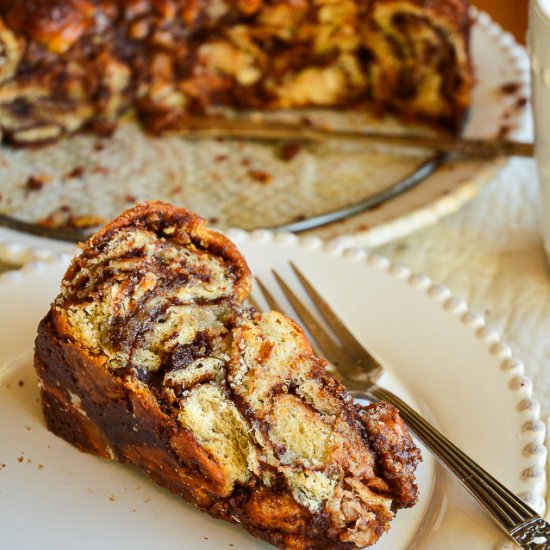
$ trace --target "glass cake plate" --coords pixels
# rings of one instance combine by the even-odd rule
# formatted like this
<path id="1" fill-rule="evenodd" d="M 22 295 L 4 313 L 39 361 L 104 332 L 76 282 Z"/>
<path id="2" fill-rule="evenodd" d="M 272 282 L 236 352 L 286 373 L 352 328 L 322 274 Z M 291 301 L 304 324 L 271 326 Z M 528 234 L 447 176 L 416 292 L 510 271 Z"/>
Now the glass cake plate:
<path id="1" fill-rule="evenodd" d="M 220 228 L 303 230 L 326 239 L 352 236 L 358 245 L 373 246 L 401 237 L 452 212 L 471 199 L 507 162 L 503 159 L 432 162 L 434 152 L 355 144 L 329 143 L 313 145 L 277 144 L 223 140 L 194 141 L 178 136 L 155 137 L 144 133 L 135 123 L 127 122 L 108 140 L 89 134 L 80 134 L 39 149 L 0 148 L 0 235 L 0 259 L 17 262 L 45 256 L 49 252 L 70 251 L 74 243 L 139 200 L 160 199 L 193 210 Z M 528 63 L 525 51 L 484 13 L 472 12 L 475 22 L 472 31 L 472 53 L 477 80 L 464 136 L 469 137 L 524 136 L 528 117 Z M 396 120 L 376 118 L 365 113 L 310 112 L 269 114 L 285 121 L 312 122 L 335 128 L 406 131 Z M 409 179 L 423 169 L 422 178 Z"/>

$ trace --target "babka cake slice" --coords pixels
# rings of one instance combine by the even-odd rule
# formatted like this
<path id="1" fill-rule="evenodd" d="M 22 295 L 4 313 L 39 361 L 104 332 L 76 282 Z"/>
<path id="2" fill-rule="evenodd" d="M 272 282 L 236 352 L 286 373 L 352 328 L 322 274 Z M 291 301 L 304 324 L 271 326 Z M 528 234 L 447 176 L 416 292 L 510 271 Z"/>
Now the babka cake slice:
<path id="1" fill-rule="evenodd" d="M 243 304 L 250 290 L 251 276 L 243 257 L 227 238 L 206 228 L 204 220 L 192 213 L 159 202 L 143 203 L 121 215 L 84 244 L 63 278 L 60 293 L 39 326 L 35 349 L 35 365 L 40 380 L 43 409 L 48 428 L 82 450 L 104 458 L 137 464 L 153 480 L 215 517 L 242 524 L 249 532 L 283 549 L 351 549 L 372 545 L 385 532 L 398 509 L 412 506 L 417 499 L 414 471 L 421 456 L 394 407 L 383 403 L 361 407 L 325 369 L 325 361 L 315 356 L 301 328 L 293 321 L 279 312 L 260 313 Z"/>
<path id="2" fill-rule="evenodd" d="M 150 131 L 160 132 L 190 114 L 204 113 L 213 105 L 244 109 L 285 109 L 311 106 L 334 108 L 355 108 L 367 105 L 396 113 L 407 120 L 422 120 L 453 131 L 460 129 L 473 84 L 469 50 L 468 0 L 0 0 L 0 128 L 7 139 L 22 145 L 50 141 L 85 127 L 101 132 L 111 132 L 121 117 L 134 112 Z"/>

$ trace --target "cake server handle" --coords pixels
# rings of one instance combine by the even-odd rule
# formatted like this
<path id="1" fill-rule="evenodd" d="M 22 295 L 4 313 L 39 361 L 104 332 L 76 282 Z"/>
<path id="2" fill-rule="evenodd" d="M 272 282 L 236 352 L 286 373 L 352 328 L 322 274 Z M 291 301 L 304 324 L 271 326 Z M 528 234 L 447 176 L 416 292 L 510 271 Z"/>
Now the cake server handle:
<path id="1" fill-rule="evenodd" d="M 390 132 L 384 131 L 336 129 L 312 125 L 301 125 L 279 121 L 255 120 L 243 117 L 235 118 L 209 117 L 188 117 L 167 131 L 193 139 L 209 139 L 216 138 L 265 141 L 316 142 L 334 141 L 347 142 L 356 142 L 371 145 L 384 145 L 428 149 L 441 152 L 453 153 L 459 157 L 476 158 L 487 158 L 515 156 L 534 157 L 534 145 L 530 142 L 521 142 L 497 137 L 487 138 L 468 138 L 439 133 L 435 135 Z"/>

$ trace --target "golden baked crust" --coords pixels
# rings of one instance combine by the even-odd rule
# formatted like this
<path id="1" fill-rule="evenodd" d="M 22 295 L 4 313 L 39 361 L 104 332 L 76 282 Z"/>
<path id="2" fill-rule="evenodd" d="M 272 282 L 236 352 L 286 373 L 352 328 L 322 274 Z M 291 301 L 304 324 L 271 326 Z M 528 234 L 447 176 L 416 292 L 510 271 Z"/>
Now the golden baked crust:
<path id="1" fill-rule="evenodd" d="M 183 121 L 186 114 L 201 113 L 213 105 L 225 105 L 236 108 L 273 109 L 312 106 L 352 108 L 368 105 L 395 111 L 406 119 L 425 120 L 454 131 L 459 128 L 469 103 L 472 80 L 468 48 L 469 25 L 466 0 L 43 0 L 0 0 L 0 51 L 6 62 L 0 62 L 0 126 L 8 139 L 21 144 L 52 140 L 86 126 L 102 132 L 110 132 L 121 117 L 135 111 L 147 129 L 156 133 Z"/>
<path id="2" fill-rule="evenodd" d="M 336 380 L 327 375 L 324 361 L 315 357 L 300 326 L 279 312 L 260 313 L 242 305 L 250 288 L 250 272 L 234 245 L 221 235 L 207 229 L 202 219 L 184 210 L 158 202 L 142 204 L 118 217 L 85 244 L 63 278 L 61 292 L 37 330 L 35 366 L 40 378 L 43 409 L 48 428 L 82 450 L 109 459 L 132 462 L 142 468 L 150 478 L 215 517 L 240 523 L 251 533 L 283 549 L 351 549 L 371 545 L 385 532 L 398 509 L 414 505 L 418 496 L 413 473 L 421 456 L 394 407 L 384 403 L 360 407 Z"/>

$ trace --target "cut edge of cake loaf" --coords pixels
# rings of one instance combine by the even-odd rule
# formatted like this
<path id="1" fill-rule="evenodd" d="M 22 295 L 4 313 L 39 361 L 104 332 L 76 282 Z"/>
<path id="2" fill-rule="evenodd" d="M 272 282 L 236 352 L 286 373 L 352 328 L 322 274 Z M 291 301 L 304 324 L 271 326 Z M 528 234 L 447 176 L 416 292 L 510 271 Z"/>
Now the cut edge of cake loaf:
<path id="1" fill-rule="evenodd" d="M 418 497 L 414 471 L 421 457 L 396 409 L 384 402 L 361 407 L 325 369 L 326 362 L 315 356 L 301 328 L 287 316 L 274 311 L 261 313 L 243 304 L 251 288 L 251 275 L 243 257 L 227 238 L 207 228 L 204 220 L 188 211 L 158 202 L 149 202 L 125 212 L 85 243 L 65 274 L 59 294 L 38 329 L 34 359 L 41 389 L 42 407 L 48 428 L 81 450 L 107 459 L 135 463 L 153 480 L 214 517 L 240 523 L 246 530 L 278 547 L 292 549 L 351 549 L 372 545 L 387 530 L 397 510 L 414 505 Z"/>
<path id="2" fill-rule="evenodd" d="M 460 131 L 470 102 L 473 83 L 469 46 L 470 20 L 467 0 L 298 0 L 289 1 L 243 0 L 194 1 L 170 0 L 137 2 L 77 0 L 0 0 L 0 127 L 6 140 L 22 145 L 48 142 L 87 127 L 104 134 L 112 132 L 121 119 L 130 114 L 136 115 L 150 132 L 160 132 L 183 124 L 187 115 L 208 113 L 211 106 L 224 106 L 238 109 L 267 110 L 312 107 L 370 110 L 395 113 L 406 121 L 423 121 L 452 132 Z"/>

